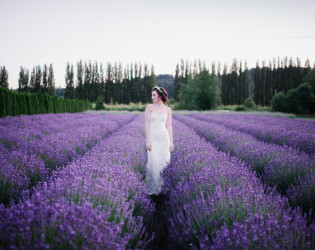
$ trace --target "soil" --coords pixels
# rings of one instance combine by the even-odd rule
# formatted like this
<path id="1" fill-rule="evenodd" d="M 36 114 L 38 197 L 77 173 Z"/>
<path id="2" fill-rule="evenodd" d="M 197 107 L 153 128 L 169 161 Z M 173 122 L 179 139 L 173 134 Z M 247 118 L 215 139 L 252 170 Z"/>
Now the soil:
<path id="1" fill-rule="evenodd" d="M 149 239 L 153 236 L 152 240 L 148 242 L 144 249 L 148 250 L 155 249 L 163 250 L 176 249 L 180 249 L 170 237 L 168 233 L 168 219 L 165 212 L 167 208 L 166 207 L 166 201 L 168 198 L 163 194 L 158 195 L 151 195 L 150 197 L 152 201 L 155 206 L 155 210 L 153 214 L 150 218 L 145 218 L 144 223 L 145 221 L 146 232 Z"/>

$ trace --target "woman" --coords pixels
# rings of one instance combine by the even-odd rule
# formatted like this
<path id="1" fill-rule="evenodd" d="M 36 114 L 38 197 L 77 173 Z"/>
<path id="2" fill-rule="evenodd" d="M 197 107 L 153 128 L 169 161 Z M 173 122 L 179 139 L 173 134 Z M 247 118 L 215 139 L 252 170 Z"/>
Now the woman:
<path id="1" fill-rule="evenodd" d="M 171 108 L 165 105 L 167 103 L 168 97 L 167 93 L 165 89 L 161 87 L 156 86 L 152 88 L 151 95 L 153 104 L 148 104 L 145 111 L 145 122 L 146 144 L 148 155 L 146 185 L 149 196 L 153 194 L 158 195 L 161 191 L 162 185 L 164 184 L 163 180 L 161 176 L 161 172 L 170 160 L 170 153 L 174 149 L 172 133 L 172 115 Z"/>

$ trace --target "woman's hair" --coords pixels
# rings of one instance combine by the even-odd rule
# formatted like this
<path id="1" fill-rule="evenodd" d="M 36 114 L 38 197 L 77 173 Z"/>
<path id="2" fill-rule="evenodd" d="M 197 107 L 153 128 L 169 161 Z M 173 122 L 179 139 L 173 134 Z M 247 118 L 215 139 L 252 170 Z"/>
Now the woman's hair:
<path id="1" fill-rule="evenodd" d="M 166 104 L 168 100 L 168 95 L 166 90 L 162 87 L 155 86 L 154 88 L 153 86 L 151 93 L 154 91 L 156 91 L 161 98 L 162 102 Z"/>

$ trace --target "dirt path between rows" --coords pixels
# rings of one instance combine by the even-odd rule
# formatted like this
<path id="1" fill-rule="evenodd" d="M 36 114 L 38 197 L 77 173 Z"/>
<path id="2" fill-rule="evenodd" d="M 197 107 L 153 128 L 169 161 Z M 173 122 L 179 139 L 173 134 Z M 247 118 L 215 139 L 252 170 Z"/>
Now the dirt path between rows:
<path id="1" fill-rule="evenodd" d="M 146 232 L 148 234 L 148 238 L 151 238 L 153 234 L 153 239 L 150 241 L 148 243 L 144 249 L 149 250 L 153 249 L 160 250 L 181 249 L 175 245 L 174 241 L 170 237 L 168 230 L 168 219 L 165 214 L 166 209 L 167 209 L 166 205 L 166 201 L 168 198 L 163 193 L 159 195 L 151 195 L 150 198 L 155 206 L 155 210 L 151 218 L 145 218 L 145 222 Z"/>

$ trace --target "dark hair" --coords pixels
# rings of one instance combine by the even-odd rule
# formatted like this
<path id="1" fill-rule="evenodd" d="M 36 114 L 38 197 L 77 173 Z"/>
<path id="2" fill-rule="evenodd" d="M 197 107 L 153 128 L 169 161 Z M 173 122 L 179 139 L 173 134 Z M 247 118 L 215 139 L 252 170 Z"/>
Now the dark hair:
<path id="1" fill-rule="evenodd" d="M 159 96 L 160 96 L 163 103 L 167 103 L 168 99 L 168 95 L 166 90 L 162 87 L 154 86 L 151 92 L 152 93 L 154 91 L 156 91 L 158 95 Z"/>

